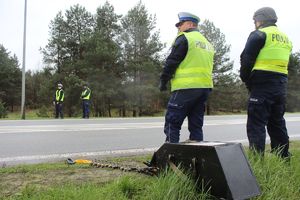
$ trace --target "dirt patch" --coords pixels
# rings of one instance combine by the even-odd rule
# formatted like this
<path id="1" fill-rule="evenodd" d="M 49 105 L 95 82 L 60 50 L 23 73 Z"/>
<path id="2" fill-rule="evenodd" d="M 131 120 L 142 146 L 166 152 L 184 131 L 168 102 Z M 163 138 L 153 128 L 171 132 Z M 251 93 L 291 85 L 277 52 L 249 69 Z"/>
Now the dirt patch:
<path id="1" fill-rule="evenodd" d="M 1 182 L 0 183 L 0 191 L 3 195 L 7 197 L 17 193 L 21 191 L 28 185 L 33 186 L 40 188 L 47 187 L 59 184 L 59 185 L 68 184 L 66 183 L 78 184 L 86 182 L 89 182 L 98 184 L 102 184 L 113 180 L 119 176 L 125 173 L 123 171 L 117 170 L 102 169 L 96 168 L 91 167 L 91 168 L 80 169 L 62 170 L 48 170 L 43 172 L 27 173 L 15 173 L 1 174 L 0 177 Z"/>
<path id="2" fill-rule="evenodd" d="M 16 195 L 22 191 L 25 187 L 32 186 L 38 188 L 45 188 L 50 187 L 55 185 L 74 184 L 80 184 L 88 182 L 98 184 L 104 184 L 108 182 L 112 181 L 117 178 L 128 173 L 118 169 L 98 168 L 86 165 L 84 167 L 76 164 L 70 167 L 65 167 L 62 169 L 52 169 L 32 170 L 34 171 L 26 170 L 15 172 L 0 173 L 0 199 L 5 198 Z M 117 164 L 121 166 L 131 167 L 135 166 L 140 167 L 145 166 L 142 162 L 129 158 L 128 159 L 114 160 L 98 160 L 98 162 L 113 164 Z"/>

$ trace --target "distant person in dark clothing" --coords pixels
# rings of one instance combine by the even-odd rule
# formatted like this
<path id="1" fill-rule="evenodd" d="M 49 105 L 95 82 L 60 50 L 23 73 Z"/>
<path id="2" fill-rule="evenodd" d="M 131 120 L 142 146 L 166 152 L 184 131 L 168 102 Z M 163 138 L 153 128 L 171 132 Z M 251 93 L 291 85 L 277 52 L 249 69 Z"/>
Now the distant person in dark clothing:
<path id="1" fill-rule="evenodd" d="M 83 87 L 84 89 L 81 94 L 82 104 L 83 114 L 82 118 L 84 118 L 88 119 L 89 117 L 90 110 L 89 109 L 90 102 L 91 92 L 90 88 L 89 88 L 86 83 Z"/>
<path id="2" fill-rule="evenodd" d="M 63 118 L 63 107 L 64 95 L 63 86 L 60 82 L 57 86 L 59 88 L 56 91 L 54 96 L 53 103 L 55 107 L 55 118 L 59 118 L 59 116 L 62 120 Z"/>

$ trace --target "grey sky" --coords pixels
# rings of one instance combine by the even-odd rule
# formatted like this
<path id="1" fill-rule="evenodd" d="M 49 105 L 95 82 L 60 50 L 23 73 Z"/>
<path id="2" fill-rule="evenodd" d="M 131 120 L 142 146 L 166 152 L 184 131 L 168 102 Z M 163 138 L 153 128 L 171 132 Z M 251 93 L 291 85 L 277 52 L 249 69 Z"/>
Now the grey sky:
<path id="1" fill-rule="evenodd" d="M 250 32 L 254 30 L 254 26 L 252 18 L 254 11 L 261 7 L 268 6 L 273 7 L 277 13 L 278 19 L 278 27 L 288 35 L 293 43 L 293 52 L 298 52 L 300 49 L 300 29 L 299 22 L 300 16 L 299 7 L 296 0 L 211 0 L 207 1 L 195 0 L 142 0 L 150 14 L 155 14 L 157 18 L 157 29 L 159 29 L 161 34 L 161 41 L 166 43 L 169 48 L 177 32 L 177 30 L 174 25 L 178 20 L 177 13 L 183 11 L 194 13 L 200 17 L 201 21 L 208 19 L 214 23 L 216 27 L 220 28 L 221 32 L 225 34 L 227 44 L 231 44 L 231 50 L 230 57 L 235 63 L 235 69 L 239 68 L 239 56 L 244 46 Z M 28 7 L 27 24 L 26 69 L 39 70 L 43 68 L 42 57 L 38 49 L 47 45 L 49 26 L 50 22 L 60 10 L 64 11 L 77 3 L 83 6 L 94 15 L 98 6 L 104 4 L 105 0 L 27 0 Z M 11 54 L 16 54 L 21 64 L 22 62 L 23 28 L 24 4 L 25 0 L 0 0 L 0 24 L 1 28 L 0 35 L 0 42 Z M 139 0 L 108 0 L 114 6 L 116 14 L 126 14 L 127 11 L 137 4 Z"/>

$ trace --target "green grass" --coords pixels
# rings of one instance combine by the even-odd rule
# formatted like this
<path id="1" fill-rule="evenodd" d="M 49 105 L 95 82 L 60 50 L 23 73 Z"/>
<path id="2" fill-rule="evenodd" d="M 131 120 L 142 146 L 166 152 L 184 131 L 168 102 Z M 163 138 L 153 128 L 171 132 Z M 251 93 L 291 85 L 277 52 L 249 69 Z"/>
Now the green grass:
<path id="1" fill-rule="evenodd" d="M 54 118 L 54 111 L 47 111 L 47 115 L 50 117 L 39 117 L 37 114 L 37 112 L 39 112 L 38 108 L 37 110 L 26 110 L 26 111 L 25 115 L 26 119 L 49 119 Z M 8 112 L 8 116 L 5 118 L 1 118 L 0 120 L 16 120 L 21 119 L 21 113 L 20 111 L 17 111 L 13 112 Z M 241 112 L 234 113 L 224 112 L 213 112 L 212 115 L 243 115 L 247 113 L 244 111 Z M 150 117 L 159 117 L 164 116 L 165 112 L 166 111 L 160 111 L 162 112 L 155 113 Z M 119 117 L 118 112 L 116 109 L 113 109 L 112 112 L 112 116 L 115 117 Z M 76 116 L 70 118 L 81 118 L 81 113 L 76 117 Z M 297 113 L 289 113 L 292 114 L 297 114 L 300 112 L 295 112 Z M 65 118 L 69 118 L 66 114 L 65 117 Z M 91 116 L 93 116 L 93 113 L 91 113 Z M 130 115 L 126 117 L 131 117 Z"/>
<path id="2" fill-rule="evenodd" d="M 264 159 L 258 159 L 257 156 L 248 154 L 248 157 L 255 175 L 258 181 L 262 191 L 262 195 L 256 198 L 262 200 L 280 199 L 295 200 L 300 200 L 300 142 L 291 141 L 291 149 L 292 157 L 290 162 L 286 162 L 275 155 L 274 154 L 266 153 Z"/>
<path id="3" fill-rule="evenodd" d="M 17 111 L 19 112 L 8 112 L 7 118 L 2 118 L 1 120 L 5 119 L 8 120 L 16 120 L 21 119 L 21 111 Z M 25 115 L 26 119 L 39 119 L 39 118 L 36 113 L 38 111 L 34 110 L 29 110 L 27 111 L 26 111 Z"/>
<path id="4" fill-rule="evenodd" d="M 36 110 L 26 110 L 25 114 L 25 118 L 28 119 L 53 119 L 54 117 L 54 111 L 47 111 L 47 113 L 48 117 L 41 117 L 36 114 L 40 111 L 38 109 Z M 16 111 L 12 112 L 8 112 L 8 114 L 6 118 L 0 118 L 0 120 L 16 120 L 21 119 L 21 112 L 19 111 Z M 72 118 L 76 119 L 77 118 L 81 118 L 82 114 L 81 115 L 81 109 L 79 112 L 72 117 L 68 117 L 68 116 L 65 112 L 64 114 L 64 118 Z M 158 113 L 156 113 L 150 116 L 142 116 L 145 117 L 159 117 L 164 116 L 164 111 Z M 116 117 L 120 117 L 117 109 L 113 109 L 111 112 L 112 116 L 112 118 Z M 128 111 L 126 118 L 127 117 L 132 117 Z M 90 113 L 90 118 L 93 118 L 93 112 Z M 102 118 L 108 118 L 108 116 L 104 117 Z"/>
<path id="5" fill-rule="evenodd" d="M 126 200 L 130 199 L 135 200 L 180 200 L 213 199 L 206 193 L 201 193 L 196 189 L 193 181 L 186 177 L 180 177 L 171 171 L 167 171 L 158 177 L 151 177 L 130 172 L 125 172 L 118 170 L 96 168 L 85 165 L 76 165 L 68 166 L 63 163 L 26 165 L 11 167 L 0 168 L 0 199 L 15 199 L 22 200 L 37 199 L 50 200 L 59 199 L 63 200 L 68 199 L 83 199 L 92 200 L 96 199 L 119 200 Z M 276 155 L 266 152 L 264 159 L 261 159 L 255 155 L 247 153 L 248 158 L 262 192 L 261 195 L 251 199 L 258 200 L 298 200 L 300 196 L 300 142 L 291 141 L 291 150 L 293 157 L 289 163 L 279 159 Z M 151 155 L 126 157 L 107 159 L 104 162 L 113 162 L 122 165 L 133 166 L 137 164 L 142 165 L 141 161 L 149 160 L 150 156 Z"/>
<path id="6" fill-rule="evenodd" d="M 70 183 L 59 186 L 56 186 L 42 190 L 36 187 L 28 186 L 30 187 L 25 187 L 17 197 L 17 199 L 27 199 L 38 200 L 42 199 L 44 200 L 51 199 L 72 200 L 76 199 L 80 200 L 107 199 L 115 200 L 116 199 L 131 199 L 144 188 L 141 188 L 148 183 L 148 179 L 142 178 L 138 176 L 130 175 L 132 176 L 123 176 L 115 181 L 108 184 L 102 185 L 97 184 L 93 183 L 88 183 L 76 184 Z"/>

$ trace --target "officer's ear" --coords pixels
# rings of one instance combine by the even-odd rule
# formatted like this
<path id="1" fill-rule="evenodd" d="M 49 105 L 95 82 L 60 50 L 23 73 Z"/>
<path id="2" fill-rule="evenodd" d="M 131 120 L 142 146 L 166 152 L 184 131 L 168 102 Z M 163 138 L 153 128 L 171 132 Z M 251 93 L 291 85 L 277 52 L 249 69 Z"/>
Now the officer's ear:
<path id="1" fill-rule="evenodd" d="M 193 28 L 197 28 L 198 26 L 198 24 L 194 22 L 192 22 L 192 26 Z"/>

